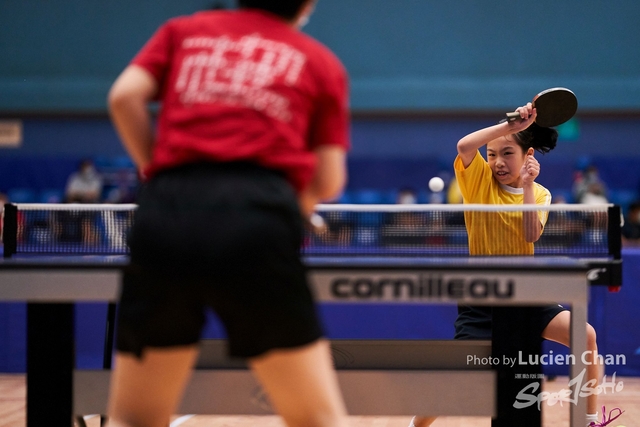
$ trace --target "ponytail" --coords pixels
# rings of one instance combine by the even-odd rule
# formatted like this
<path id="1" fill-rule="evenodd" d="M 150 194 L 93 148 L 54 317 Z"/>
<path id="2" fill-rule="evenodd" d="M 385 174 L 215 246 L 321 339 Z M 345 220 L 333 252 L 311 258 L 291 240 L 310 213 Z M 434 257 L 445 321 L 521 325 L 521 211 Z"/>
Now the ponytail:
<path id="1" fill-rule="evenodd" d="M 519 132 L 514 135 L 517 142 L 522 148 L 524 152 L 527 152 L 530 147 L 537 151 L 543 154 L 547 153 L 555 148 L 558 136 L 558 132 L 552 128 L 541 127 L 534 122 L 526 129 Z"/>

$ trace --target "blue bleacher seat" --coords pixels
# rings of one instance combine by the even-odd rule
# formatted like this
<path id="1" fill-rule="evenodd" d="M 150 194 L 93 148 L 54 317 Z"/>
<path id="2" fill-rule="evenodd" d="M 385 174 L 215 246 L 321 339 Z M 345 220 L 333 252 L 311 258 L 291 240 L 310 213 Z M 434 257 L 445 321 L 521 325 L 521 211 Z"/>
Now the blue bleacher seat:
<path id="1" fill-rule="evenodd" d="M 117 156 L 119 157 L 114 157 L 112 160 L 112 166 L 119 169 L 134 169 L 135 167 L 134 163 L 133 162 L 129 156 Z"/>
<path id="2" fill-rule="evenodd" d="M 334 201 L 332 201 L 332 203 L 349 204 L 353 202 L 353 198 L 351 193 L 349 191 L 345 191 Z"/>
<path id="3" fill-rule="evenodd" d="M 64 199 L 64 191 L 61 189 L 44 189 L 39 192 L 38 202 L 43 203 L 62 203 Z"/>
<path id="4" fill-rule="evenodd" d="M 100 170 L 112 167 L 112 161 L 111 157 L 105 156 L 96 156 L 92 159 L 96 168 Z"/>
<path id="5" fill-rule="evenodd" d="M 383 203 L 384 198 L 382 192 L 378 190 L 372 189 L 360 189 L 362 190 L 357 190 L 352 193 L 353 197 L 353 203 L 362 204 L 378 204 Z"/>
<path id="6" fill-rule="evenodd" d="M 35 191 L 29 188 L 14 188 L 7 191 L 7 195 L 9 202 L 14 203 L 33 203 L 37 201 L 37 196 Z"/>
<path id="7" fill-rule="evenodd" d="M 618 205 L 621 207 L 622 211 L 626 213 L 630 204 L 638 200 L 639 198 L 638 194 L 635 190 L 619 189 L 610 189 L 608 196 L 610 202 Z"/>
<path id="8" fill-rule="evenodd" d="M 388 204 L 393 204 L 397 203 L 397 200 L 399 191 L 398 189 L 395 189 L 391 190 L 385 190 L 381 192 L 381 203 Z"/>
<path id="9" fill-rule="evenodd" d="M 420 204 L 426 204 L 430 202 L 430 197 L 431 193 L 429 190 L 421 189 L 417 192 L 417 200 L 416 202 Z"/>
<path id="10" fill-rule="evenodd" d="M 565 202 L 563 203 L 574 203 L 573 197 L 571 189 L 551 188 L 549 190 L 552 196 L 552 202 L 554 203 L 558 203 L 560 198 L 564 198 Z"/>

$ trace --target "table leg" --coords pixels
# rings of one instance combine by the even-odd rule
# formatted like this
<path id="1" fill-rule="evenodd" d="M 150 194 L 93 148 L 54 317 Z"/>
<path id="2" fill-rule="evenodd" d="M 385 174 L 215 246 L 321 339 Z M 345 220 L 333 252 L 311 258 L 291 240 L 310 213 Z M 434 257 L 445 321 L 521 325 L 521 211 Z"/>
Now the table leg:
<path id="1" fill-rule="evenodd" d="M 587 308 L 586 303 L 574 303 L 571 308 L 571 353 L 574 355 L 575 361 L 570 367 L 570 378 L 572 383 L 579 378 L 583 372 L 585 372 L 582 383 L 577 382 L 572 385 L 572 397 L 576 401 L 571 405 L 570 414 L 570 423 L 571 427 L 580 427 L 584 426 L 587 412 L 586 399 L 579 396 L 580 390 L 580 386 L 586 382 L 586 366 L 582 358 L 587 348 L 586 326 L 587 320 Z"/>
<path id="2" fill-rule="evenodd" d="M 536 403 L 522 408 L 513 407 L 519 393 L 527 387 L 533 387 L 525 393 L 538 395 L 541 391 L 542 368 L 540 364 L 529 363 L 529 355 L 540 356 L 542 339 L 538 336 L 540 320 L 539 311 L 536 307 L 507 306 L 493 307 L 492 344 L 492 357 L 497 359 L 499 363 L 493 366 L 497 374 L 497 415 L 492 421 L 492 427 L 541 427 L 541 413 Z M 512 367 L 506 360 L 516 361 Z"/>
<path id="3" fill-rule="evenodd" d="M 58 426 L 72 426 L 73 412 L 74 324 L 74 304 L 60 304 L 28 303 L 27 308 L 27 394 L 26 405 L 27 427 Z"/>

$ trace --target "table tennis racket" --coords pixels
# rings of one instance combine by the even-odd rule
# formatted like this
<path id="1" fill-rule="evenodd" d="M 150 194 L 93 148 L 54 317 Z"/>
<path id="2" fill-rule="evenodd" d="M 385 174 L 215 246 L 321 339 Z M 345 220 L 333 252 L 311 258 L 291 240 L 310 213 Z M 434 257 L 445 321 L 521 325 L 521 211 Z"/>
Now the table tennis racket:
<path id="1" fill-rule="evenodd" d="M 543 91 L 539 93 L 533 98 L 532 105 L 537 111 L 536 123 L 542 127 L 552 127 L 557 126 L 571 119 L 577 110 L 578 104 L 576 96 L 571 90 L 561 87 L 555 87 Z M 520 114 L 517 112 L 506 113 L 506 121 L 512 122 L 520 118 Z"/>

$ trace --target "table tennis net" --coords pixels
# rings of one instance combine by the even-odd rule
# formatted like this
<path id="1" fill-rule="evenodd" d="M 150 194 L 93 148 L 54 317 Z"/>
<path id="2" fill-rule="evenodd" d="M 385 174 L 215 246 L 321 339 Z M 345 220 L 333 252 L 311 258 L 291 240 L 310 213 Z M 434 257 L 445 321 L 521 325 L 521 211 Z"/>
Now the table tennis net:
<path id="1" fill-rule="evenodd" d="M 126 238 L 133 222 L 133 215 L 137 205 L 130 204 L 113 205 L 88 204 L 5 204 L 4 215 L 3 240 L 5 256 L 15 254 L 107 254 L 112 255 L 129 253 Z"/>
<path id="2" fill-rule="evenodd" d="M 620 242 L 620 219 L 619 208 L 615 206 L 555 205 L 542 208 L 530 206 L 455 205 L 320 205 L 317 211 L 324 224 L 314 230 L 309 226 L 303 250 L 308 255 L 428 256 L 509 255 L 530 255 L 590 257 L 604 257 L 618 254 Z M 532 245 L 527 245 L 522 236 L 523 216 L 528 213 L 536 214 L 546 224 L 539 239 Z"/>
<path id="3" fill-rule="evenodd" d="M 476 205 L 318 205 L 317 214 L 324 224 L 319 227 L 306 226 L 302 249 L 302 255 L 317 256 L 469 256 L 470 245 L 489 242 L 500 250 L 485 255 L 531 255 L 522 251 L 522 236 L 503 224 L 508 223 L 521 228 L 523 215 L 527 212 L 535 212 L 546 220 L 544 231 L 533 247 L 533 254 L 585 257 L 604 257 L 619 252 L 620 230 L 620 212 L 617 206 L 553 205 L 539 211 L 539 207 Z M 136 205 L 21 204 L 6 205 L 4 227 L 4 253 L 63 254 L 128 254 L 127 236 L 133 222 Z M 483 228 L 481 237 L 470 242 L 468 231 L 473 226 Z"/>

